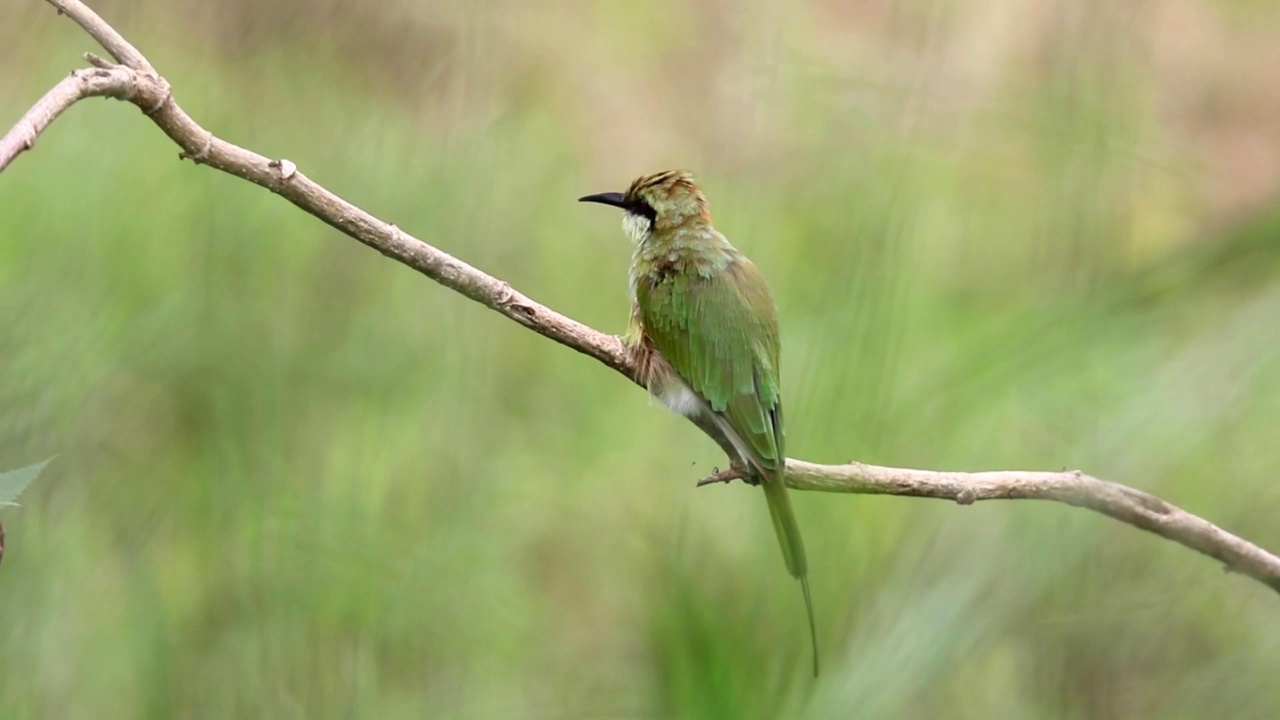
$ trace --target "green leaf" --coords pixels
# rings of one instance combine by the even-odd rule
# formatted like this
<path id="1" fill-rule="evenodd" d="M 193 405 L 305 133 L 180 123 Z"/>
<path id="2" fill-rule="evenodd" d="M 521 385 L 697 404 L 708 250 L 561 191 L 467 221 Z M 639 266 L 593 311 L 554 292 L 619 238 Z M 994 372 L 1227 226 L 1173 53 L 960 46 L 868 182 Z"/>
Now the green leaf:
<path id="1" fill-rule="evenodd" d="M 0 506 L 11 505 L 16 505 L 14 501 L 21 493 L 35 478 L 53 458 L 52 457 L 38 463 L 17 469 L 0 473 Z"/>

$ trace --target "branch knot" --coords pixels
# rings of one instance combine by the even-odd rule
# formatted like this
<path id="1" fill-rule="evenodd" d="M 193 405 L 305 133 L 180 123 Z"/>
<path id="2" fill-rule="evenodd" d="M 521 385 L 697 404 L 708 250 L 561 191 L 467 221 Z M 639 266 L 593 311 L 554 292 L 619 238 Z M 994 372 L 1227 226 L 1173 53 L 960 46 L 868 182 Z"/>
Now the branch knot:
<path id="1" fill-rule="evenodd" d="M 152 73 L 148 79 L 159 88 L 161 91 L 155 101 L 147 107 L 140 107 L 144 115 L 151 117 L 155 115 L 171 102 L 172 98 L 172 89 L 170 84 L 162 77 L 157 74 Z M 213 137 L 210 134 L 210 143 Z"/>
<path id="2" fill-rule="evenodd" d="M 189 159 L 197 165 L 206 163 L 212 149 L 215 139 L 213 135 L 207 131 L 204 131 L 203 145 L 199 149 L 194 152 L 181 151 L 178 156 L 180 160 Z"/>

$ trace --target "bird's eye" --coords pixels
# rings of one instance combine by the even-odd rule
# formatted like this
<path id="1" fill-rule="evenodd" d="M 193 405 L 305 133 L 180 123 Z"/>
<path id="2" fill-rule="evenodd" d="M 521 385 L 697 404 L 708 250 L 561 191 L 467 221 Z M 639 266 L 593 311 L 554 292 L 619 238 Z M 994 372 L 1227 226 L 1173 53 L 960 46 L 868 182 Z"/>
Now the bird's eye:
<path id="1" fill-rule="evenodd" d="M 656 220 L 656 212 L 648 202 L 638 198 L 628 203 L 627 207 L 627 211 L 631 213 L 646 218 L 651 225 Z"/>

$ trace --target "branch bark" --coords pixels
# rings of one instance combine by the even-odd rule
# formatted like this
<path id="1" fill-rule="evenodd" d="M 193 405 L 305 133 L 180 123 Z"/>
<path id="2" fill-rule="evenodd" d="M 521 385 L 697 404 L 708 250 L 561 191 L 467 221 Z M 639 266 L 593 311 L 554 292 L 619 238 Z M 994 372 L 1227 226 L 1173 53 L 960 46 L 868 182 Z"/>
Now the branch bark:
<path id="1" fill-rule="evenodd" d="M 135 104 L 182 149 L 178 158 L 208 165 L 270 190 L 339 231 L 543 336 L 593 358 L 637 384 L 641 384 L 628 350 L 618 337 L 599 332 L 538 303 L 499 280 L 369 214 L 304 176 L 290 160 L 272 159 L 220 139 L 199 125 L 174 101 L 170 87 L 143 55 L 87 6 L 77 0 L 45 0 L 75 21 L 117 61 L 113 65 L 89 53 L 85 57 L 94 67 L 74 71 L 37 102 L 0 141 L 0 173 L 69 107 L 85 97 L 108 96 Z M 856 463 L 825 465 L 787 459 L 787 485 L 798 490 L 890 495 L 946 499 L 965 505 L 984 500 L 1007 499 L 1048 500 L 1086 508 L 1180 544 L 1222 562 L 1227 569 L 1244 574 L 1280 593 L 1280 557 L 1147 493 L 1078 472 L 997 471 L 966 473 L 883 467 Z M 742 478 L 733 468 L 699 481 L 699 486 Z"/>

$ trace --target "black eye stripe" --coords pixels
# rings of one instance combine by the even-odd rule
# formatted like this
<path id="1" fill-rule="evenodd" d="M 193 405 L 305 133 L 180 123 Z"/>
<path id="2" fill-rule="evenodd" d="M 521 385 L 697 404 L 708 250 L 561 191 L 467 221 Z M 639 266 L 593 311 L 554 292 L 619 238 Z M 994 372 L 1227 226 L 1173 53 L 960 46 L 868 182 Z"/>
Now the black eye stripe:
<path id="1" fill-rule="evenodd" d="M 656 211 L 645 201 L 641 199 L 637 199 L 628 202 L 626 208 L 628 212 L 647 218 L 651 224 L 656 220 Z"/>

